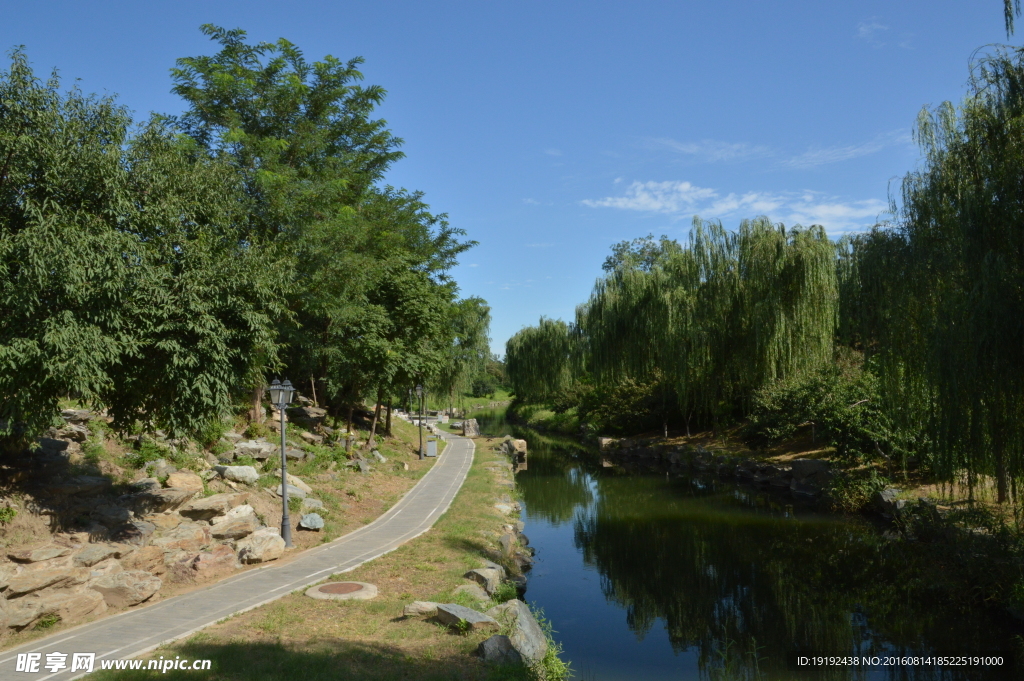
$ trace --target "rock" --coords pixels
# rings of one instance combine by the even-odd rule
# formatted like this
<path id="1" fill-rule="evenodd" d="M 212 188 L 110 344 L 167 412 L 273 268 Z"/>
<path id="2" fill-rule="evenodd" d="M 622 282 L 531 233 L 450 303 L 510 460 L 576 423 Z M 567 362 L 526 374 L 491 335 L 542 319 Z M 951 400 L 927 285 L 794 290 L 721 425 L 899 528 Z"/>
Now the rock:
<path id="1" fill-rule="evenodd" d="M 293 421 L 312 428 L 319 426 L 323 421 L 327 415 L 326 409 L 310 406 L 301 406 L 286 409 L 287 416 Z"/>
<path id="2" fill-rule="evenodd" d="M 112 484 L 108 478 L 97 476 L 77 476 L 65 482 L 48 485 L 47 489 L 51 494 L 63 496 L 92 496 L 106 493 L 111 490 Z"/>
<path id="3" fill-rule="evenodd" d="M 157 514 L 151 514 L 143 517 L 143 521 L 150 523 L 157 529 L 172 529 L 184 522 L 184 518 L 177 512 L 166 512 Z"/>
<path id="4" fill-rule="evenodd" d="M 611 449 L 615 448 L 619 441 L 617 438 L 602 437 L 598 437 L 597 440 L 599 449 L 602 451 L 607 451 Z"/>
<path id="5" fill-rule="evenodd" d="M 462 424 L 463 436 L 468 437 L 479 437 L 480 433 L 479 426 L 476 419 L 467 419 Z"/>
<path id="6" fill-rule="evenodd" d="M 358 468 L 361 473 L 367 473 L 372 472 L 373 468 L 363 460 L 359 460 L 357 463 Z"/>
<path id="7" fill-rule="evenodd" d="M 313 493 L 312 488 L 306 483 L 299 478 L 291 474 L 287 474 L 287 484 L 298 488 L 302 490 L 307 494 Z M 281 473 L 281 469 L 279 468 L 274 471 L 274 476 L 280 479 Z"/>
<path id="8" fill-rule="evenodd" d="M 374 459 L 380 463 L 386 463 L 388 459 L 381 454 L 378 450 L 373 450 L 371 453 Z"/>
<path id="9" fill-rule="evenodd" d="M 793 476 L 797 480 L 802 480 L 823 474 L 829 473 L 829 465 L 826 461 L 810 459 L 798 459 L 790 462 Z"/>
<path id="10" fill-rule="evenodd" d="M 123 567 L 119 561 L 113 558 L 109 558 L 91 567 L 88 572 L 87 583 L 91 584 L 108 576 L 124 571 Z"/>
<path id="11" fill-rule="evenodd" d="M 211 544 L 211 531 L 209 527 L 193 523 L 183 523 L 178 527 L 160 534 L 152 539 L 151 544 L 166 551 L 177 549 L 192 553 L 198 552 L 203 547 Z"/>
<path id="12" fill-rule="evenodd" d="M 72 549 L 66 547 L 54 545 L 41 547 L 8 553 L 8 558 L 19 563 L 34 563 L 68 555 L 72 552 Z"/>
<path id="13" fill-rule="evenodd" d="M 251 440 L 235 443 L 234 456 L 248 456 L 256 460 L 264 461 L 277 453 L 279 448 L 274 444 L 264 441 Z"/>
<path id="14" fill-rule="evenodd" d="M 233 431 L 227 431 L 222 437 L 226 440 L 232 443 L 236 443 L 244 439 L 244 436 L 240 434 Z"/>
<path id="15" fill-rule="evenodd" d="M 265 562 L 279 558 L 284 553 L 285 543 L 275 528 L 265 528 L 250 535 L 236 544 L 239 560 L 244 563 L 254 563 Z"/>
<path id="16" fill-rule="evenodd" d="M 479 568 L 471 570 L 464 574 L 464 577 L 475 581 L 484 588 L 488 595 L 493 595 L 499 587 L 501 583 L 501 572 L 492 568 Z"/>
<path id="17" fill-rule="evenodd" d="M 162 585 L 162 580 L 147 571 L 133 570 L 110 575 L 92 584 L 90 588 L 100 593 L 109 607 L 125 607 L 135 605 L 149 599 Z"/>
<path id="18" fill-rule="evenodd" d="M 43 437 L 38 440 L 38 445 L 41 450 L 48 453 L 58 453 L 66 451 L 71 443 L 67 441 L 58 439 Z"/>
<path id="19" fill-rule="evenodd" d="M 470 630 L 477 631 L 497 630 L 501 627 L 495 619 L 487 615 L 463 606 L 455 604 L 437 604 L 436 620 L 449 627 L 460 627 L 461 623 L 465 622 Z"/>
<path id="20" fill-rule="evenodd" d="M 160 489 L 162 486 L 160 482 L 157 478 L 147 477 L 134 482 L 130 483 L 130 487 L 139 492 Z"/>
<path id="21" fill-rule="evenodd" d="M 895 515 L 901 512 L 905 506 L 906 502 L 905 500 L 897 498 L 901 491 L 897 488 L 887 488 L 875 493 L 872 500 L 875 506 L 880 512 L 890 515 Z"/>
<path id="22" fill-rule="evenodd" d="M 0 592 L 3 592 L 7 587 L 9 580 L 21 572 L 23 568 L 17 564 L 7 563 L 0 563 Z M 2 629 L 2 624 L 0 624 L 0 629 Z"/>
<path id="23" fill-rule="evenodd" d="M 490 597 L 486 591 L 478 584 L 474 583 L 475 584 L 464 584 L 456 587 L 454 591 L 456 594 L 461 593 L 466 593 L 471 597 L 479 601 L 489 601 Z"/>
<path id="24" fill-rule="evenodd" d="M 166 570 L 164 561 L 165 553 L 164 549 L 158 546 L 147 546 L 138 549 L 121 561 L 124 568 L 128 570 L 141 570 L 160 575 Z"/>
<path id="25" fill-rule="evenodd" d="M 94 519 L 105 527 L 113 529 L 122 527 L 131 519 L 132 513 L 126 508 L 119 506 L 109 504 L 100 506 L 93 510 L 90 515 Z"/>
<path id="26" fill-rule="evenodd" d="M 482 658 L 484 662 L 490 664 L 513 665 L 521 665 L 525 663 L 522 657 L 512 644 L 511 640 L 508 636 L 500 635 L 494 635 L 480 643 L 477 649 L 477 654 Z"/>
<path id="27" fill-rule="evenodd" d="M 301 512 L 305 513 L 314 511 L 325 512 L 323 502 L 317 499 L 309 498 L 304 498 L 301 507 Z"/>
<path id="28" fill-rule="evenodd" d="M 324 521 L 320 515 L 315 513 L 311 513 L 303 516 L 300 521 L 298 526 L 303 529 L 318 531 L 324 527 Z"/>
<path id="29" fill-rule="evenodd" d="M 289 461 L 299 461 L 304 460 L 307 456 L 306 452 L 300 449 L 292 448 L 288 448 L 285 452 L 286 456 Z"/>
<path id="30" fill-rule="evenodd" d="M 500 536 L 498 540 L 503 555 L 510 556 L 512 553 L 516 543 L 516 537 L 511 533 L 507 533 Z"/>
<path id="31" fill-rule="evenodd" d="M 249 485 L 255 484 L 259 478 L 259 474 L 253 466 L 217 466 L 214 468 L 224 479 Z"/>
<path id="32" fill-rule="evenodd" d="M 304 490 L 290 484 L 286 485 L 286 489 L 279 484 L 273 491 L 277 496 L 282 497 L 286 492 L 289 498 L 293 498 L 304 499 L 307 494 Z"/>
<path id="33" fill-rule="evenodd" d="M 64 409 L 61 413 L 62 418 L 67 422 L 81 424 L 87 423 L 94 418 L 93 414 L 91 411 L 83 409 Z"/>
<path id="34" fill-rule="evenodd" d="M 298 434 L 301 438 L 313 444 L 321 444 L 324 440 L 323 436 L 317 435 L 313 433 L 306 431 L 302 431 Z"/>
<path id="35" fill-rule="evenodd" d="M 167 477 L 173 473 L 177 472 L 177 468 L 162 458 L 145 464 L 144 470 L 153 477 L 158 478 L 163 478 Z"/>
<path id="36" fill-rule="evenodd" d="M 16 596 L 33 592 L 56 585 L 65 586 L 70 586 L 84 583 L 88 575 L 86 570 L 82 568 L 37 568 L 25 570 L 8 580 L 5 594 L 8 599 Z"/>
<path id="37" fill-rule="evenodd" d="M 251 534 L 260 528 L 260 523 L 251 506 L 239 507 L 248 509 L 248 513 L 232 516 L 228 514 L 210 527 L 210 534 L 217 539 L 240 539 Z"/>
<path id="38" fill-rule="evenodd" d="M 194 497 L 197 492 L 193 489 L 182 489 L 170 487 L 165 489 L 154 489 L 141 492 L 132 495 L 131 500 L 134 511 L 140 515 L 155 513 L 176 509 Z"/>
<path id="39" fill-rule="evenodd" d="M 74 592 L 58 592 L 51 594 L 44 600 L 43 607 L 44 612 L 55 614 L 60 617 L 62 622 L 72 623 L 93 615 L 98 615 L 106 612 L 108 606 L 103 595 L 92 589 L 84 589 Z"/>
<path id="40" fill-rule="evenodd" d="M 498 510 L 502 513 L 507 515 L 513 513 L 514 509 L 510 504 L 498 503 L 494 504 L 494 508 Z"/>
<path id="41" fill-rule="evenodd" d="M 507 575 L 506 569 L 501 565 L 492 561 L 484 560 L 482 567 L 498 571 L 500 581 L 501 580 L 505 579 Z"/>
<path id="42" fill-rule="evenodd" d="M 78 567 L 90 567 L 109 558 L 121 558 L 128 555 L 134 551 L 133 547 L 122 545 L 100 544 L 89 544 L 81 551 L 74 556 L 73 564 Z"/>
<path id="43" fill-rule="evenodd" d="M 169 475 L 167 479 L 167 486 L 182 489 L 190 489 L 195 492 L 201 492 L 204 488 L 202 478 L 195 473 L 188 471 L 179 471 Z"/>
<path id="44" fill-rule="evenodd" d="M 518 599 L 513 599 L 487 610 L 486 614 L 506 625 L 511 627 L 510 642 L 526 664 L 532 666 L 540 662 L 547 653 L 547 640 L 541 628 L 527 605 Z"/>
<path id="45" fill-rule="evenodd" d="M 207 552 L 201 552 L 188 560 L 186 565 L 193 573 L 193 579 L 204 580 L 230 573 L 239 568 L 238 561 L 234 550 L 226 544 L 219 544 Z"/>
<path id="46" fill-rule="evenodd" d="M 403 607 L 403 615 L 406 617 L 432 617 L 436 616 L 438 603 L 433 602 L 415 601 Z"/>
<path id="47" fill-rule="evenodd" d="M 182 507 L 179 511 L 183 516 L 196 520 L 209 520 L 221 515 L 228 513 L 231 509 L 244 504 L 248 497 L 248 493 L 223 493 L 191 501 Z"/>

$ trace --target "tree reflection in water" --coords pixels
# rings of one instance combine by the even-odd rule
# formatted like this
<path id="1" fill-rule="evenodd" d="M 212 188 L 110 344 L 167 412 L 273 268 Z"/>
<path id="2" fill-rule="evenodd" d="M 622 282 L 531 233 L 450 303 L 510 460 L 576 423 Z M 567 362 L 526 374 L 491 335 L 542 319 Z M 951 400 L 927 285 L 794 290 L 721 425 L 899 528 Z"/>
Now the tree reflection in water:
<path id="1" fill-rule="evenodd" d="M 530 441 L 529 469 L 517 476 L 528 520 L 558 525 L 573 520 L 575 542 L 585 561 L 601 575 L 604 597 L 624 608 L 629 626 L 640 640 L 661 620 L 675 651 L 696 650 L 701 677 L 711 679 L 904 679 L 916 681 L 1016 678 L 1012 671 L 977 668 L 894 667 L 870 672 L 863 669 L 793 670 L 785 660 L 791 653 L 901 655 L 1009 653 L 1015 649 L 1014 632 L 990 612 L 961 605 L 931 579 L 929 557 L 912 544 L 888 541 L 866 522 L 806 514 L 791 517 L 743 490 L 714 482 L 619 474 L 595 465 L 597 458 L 575 444 L 517 429 L 516 435 Z"/>

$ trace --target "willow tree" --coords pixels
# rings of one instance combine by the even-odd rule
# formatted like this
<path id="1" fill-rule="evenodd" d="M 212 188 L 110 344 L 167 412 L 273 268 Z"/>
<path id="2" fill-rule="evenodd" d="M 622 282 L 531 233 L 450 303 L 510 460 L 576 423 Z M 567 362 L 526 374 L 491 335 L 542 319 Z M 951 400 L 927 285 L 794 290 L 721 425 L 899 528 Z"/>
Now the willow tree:
<path id="1" fill-rule="evenodd" d="M 950 478 L 964 470 L 972 482 L 980 473 L 996 476 L 999 501 L 1006 501 L 1024 471 L 1024 328 L 1019 321 L 1024 317 L 1024 190 L 1024 56 L 1020 50 L 996 53 L 976 63 L 972 92 L 959 109 L 948 103 L 921 113 L 915 133 L 924 153 L 923 167 L 903 179 L 901 219 L 891 233 L 874 235 L 859 267 L 872 269 L 887 286 L 875 292 L 870 306 L 888 314 L 878 317 L 880 364 L 890 391 L 904 384 L 919 385 L 927 410 L 918 416 L 928 423 L 935 441 L 936 471 Z"/>
<path id="2" fill-rule="evenodd" d="M 506 342 L 506 371 L 513 393 L 523 401 L 542 401 L 549 398 L 567 385 L 571 377 L 570 369 L 573 349 L 569 325 L 560 320 L 553 320 L 541 317 L 538 326 L 523 328 Z"/>

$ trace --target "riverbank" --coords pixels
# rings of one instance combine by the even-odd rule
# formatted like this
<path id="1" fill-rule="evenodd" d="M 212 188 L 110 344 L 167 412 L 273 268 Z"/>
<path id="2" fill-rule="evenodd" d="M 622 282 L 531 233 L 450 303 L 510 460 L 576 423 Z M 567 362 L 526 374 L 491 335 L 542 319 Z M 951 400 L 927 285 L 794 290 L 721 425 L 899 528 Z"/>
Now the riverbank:
<path id="1" fill-rule="evenodd" d="M 853 465 L 835 459 L 833 450 L 816 445 L 810 436 L 788 441 L 765 451 L 753 451 L 740 438 L 740 426 L 717 434 L 701 433 L 690 436 L 642 436 L 618 438 L 594 437 L 586 439 L 603 467 L 626 474 L 656 474 L 735 485 L 758 504 L 783 512 L 794 507 L 835 517 L 860 517 L 869 521 L 898 554 L 905 554 L 919 569 L 917 577 L 931 584 L 936 595 L 957 603 L 959 607 L 994 610 L 1024 623 L 1024 527 L 1006 509 L 995 506 L 992 484 L 973 487 L 935 484 L 917 471 L 891 471 L 883 465 Z M 509 421 L 542 432 L 566 435 L 575 426 L 577 439 L 581 434 L 569 415 L 562 415 L 531 405 L 518 405 L 505 413 Z"/>
<path id="2" fill-rule="evenodd" d="M 372 600 L 328 601 L 311 599 L 298 591 L 275 602 L 228 619 L 178 643 L 157 649 L 148 657 L 212 659 L 211 672 L 176 672 L 184 679 L 349 679 L 372 681 L 387 679 L 429 679 L 512 680 L 533 678 L 529 669 L 485 664 L 476 653 L 479 644 L 496 632 L 449 629 L 421 617 L 403 615 L 405 608 L 415 601 L 455 603 L 481 611 L 517 595 L 511 583 L 499 588 L 493 598 L 480 598 L 479 588 L 465 578 L 467 571 L 482 567 L 485 560 L 498 560 L 516 580 L 519 566 L 502 551 L 501 537 L 516 533 L 514 481 L 505 458 L 491 449 L 499 440 L 477 438 L 477 453 L 466 479 L 451 506 L 431 531 L 348 573 L 332 576 L 329 581 L 358 581 L 376 585 L 379 595 Z M 104 672 L 98 679 L 143 679 L 144 672 Z M 548 679 L 559 679 L 556 652 L 553 646 Z"/>

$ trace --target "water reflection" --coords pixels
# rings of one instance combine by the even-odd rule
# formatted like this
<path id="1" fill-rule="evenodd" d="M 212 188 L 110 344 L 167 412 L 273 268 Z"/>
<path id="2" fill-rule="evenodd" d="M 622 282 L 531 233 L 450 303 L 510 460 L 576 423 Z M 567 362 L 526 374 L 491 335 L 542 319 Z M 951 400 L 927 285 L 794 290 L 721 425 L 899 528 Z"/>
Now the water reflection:
<path id="1" fill-rule="evenodd" d="M 754 679 L 1016 679 L 1008 670 L 897 666 L 870 671 L 862 669 L 794 670 L 787 662 L 787 654 L 911 655 L 1004 653 L 1015 648 L 1013 631 L 991 614 L 941 601 L 914 546 L 886 541 L 868 524 L 812 515 L 794 515 L 755 494 L 718 482 L 629 475 L 600 467 L 600 459 L 577 444 L 507 427 L 498 415 L 481 419 L 487 433 L 510 432 L 530 441 L 530 469 L 517 475 L 526 511 L 527 528 L 540 559 L 571 541 L 583 560 L 539 579 L 580 580 L 591 570 L 600 575 L 600 588 L 591 597 L 612 605 L 602 618 L 575 620 L 565 638 L 583 641 L 569 655 L 590 679 L 629 678 L 603 672 L 611 659 L 641 678 L 654 678 L 658 669 L 675 669 L 661 678 Z M 599 640 L 623 613 L 635 641 L 621 641 L 614 651 L 587 651 L 586 640 Z M 550 585 L 538 594 L 531 576 L 531 592 L 550 613 L 580 608 L 580 591 L 573 591 L 573 603 L 564 603 L 567 591 Z M 643 642 L 648 636 L 668 638 L 655 654 Z M 589 653 L 599 657 L 597 664 L 588 664 Z"/>

